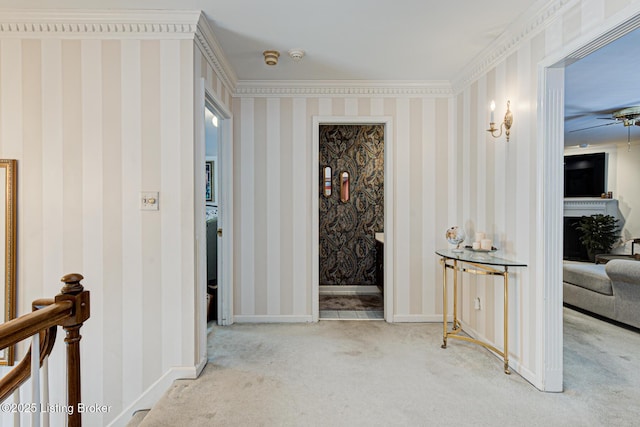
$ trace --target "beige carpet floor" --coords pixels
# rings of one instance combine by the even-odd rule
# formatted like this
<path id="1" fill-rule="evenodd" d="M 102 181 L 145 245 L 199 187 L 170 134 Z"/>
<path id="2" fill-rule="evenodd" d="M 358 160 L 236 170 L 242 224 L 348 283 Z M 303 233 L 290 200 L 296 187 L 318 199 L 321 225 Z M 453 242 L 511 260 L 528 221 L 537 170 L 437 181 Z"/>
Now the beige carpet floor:
<path id="1" fill-rule="evenodd" d="M 212 327 L 209 338 L 210 362 L 198 380 L 178 380 L 142 421 L 141 426 L 589 426 L 634 426 L 640 424 L 640 333 L 615 326 L 565 308 L 565 391 L 561 393 L 542 393 L 517 374 L 504 375 L 500 360 L 481 347 L 456 340 L 446 349 L 441 349 L 441 324 L 389 324 L 385 322 L 323 321 L 313 324 L 241 324 L 228 327 Z"/>
<path id="2" fill-rule="evenodd" d="M 383 310 L 383 298 L 382 294 L 371 294 L 349 295 L 321 295 L 319 297 L 319 310 L 359 310 L 366 311 Z"/>

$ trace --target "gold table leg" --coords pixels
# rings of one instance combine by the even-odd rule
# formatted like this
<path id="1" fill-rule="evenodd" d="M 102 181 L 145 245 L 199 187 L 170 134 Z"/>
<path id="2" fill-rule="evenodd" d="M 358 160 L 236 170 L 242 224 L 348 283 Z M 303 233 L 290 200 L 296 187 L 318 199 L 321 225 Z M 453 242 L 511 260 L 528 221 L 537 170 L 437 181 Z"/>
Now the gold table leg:
<path id="1" fill-rule="evenodd" d="M 508 273 L 508 269 L 505 265 L 504 277 L 503 275 L 504 287 L 504 343 L 504 370 L 505 374 L 510 374 L 509 365 L 508 335 Z"/>
<path id="2" fill-rule="evenodd" d="M 447 348 L 447 288 L 447 276 L 446 278 L 447 272 L 446 259 L 442 257 L 440 261 L 443 267 L 443 343 L 440 348 Z"/>
<path id="3" fill-rule="evenodd" d="M 496 353 L 503 356 L 504 365 L 503 366 L 505 374 L 511 374 L 509 367 L 508 326 L 508 287 L 509 283 L 508 276 L 508 267 L 504 266 L 504 271 L 499 271 L 492 268 L 483 270 L 483 273 L 477 270 L 462 268 L 460 272 L 464 271 L 479 274 L 499 275 L 503 276 L 504 292 L 504 331 L 504 335 L 503 339 L 504 347 L 502 352 L 491 344 L 472 338 L 457 334 L 463 331 L 457 317 L 457 305 L 458 271 L 459 269 L 458 262 L 455 258 L 452 265 L 447 265 L 447 259 L 443 257 L 440 261 L 443 267 L 443 343 L 440 348 L 447 349 L 447 341 L 449 337 L 479 344 Z M 447 325 L 448 292 L 447 291 L 447 268 L 453 269 L 453 310 L 452 327 L 449 332 Z"/>

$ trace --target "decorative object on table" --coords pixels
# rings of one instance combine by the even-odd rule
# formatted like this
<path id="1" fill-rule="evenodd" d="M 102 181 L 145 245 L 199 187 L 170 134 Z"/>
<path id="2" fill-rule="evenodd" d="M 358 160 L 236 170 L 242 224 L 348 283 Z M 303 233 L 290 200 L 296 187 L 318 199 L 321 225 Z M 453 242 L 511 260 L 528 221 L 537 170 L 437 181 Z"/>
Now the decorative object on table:
<path id="1" fill-rule="evenodd" d="M 457 226 L 454 226 L 449 228 L 446 232 L 446 238 L 449 243 L 455 246 L 452 250 L 452 252 L 463 252 L 463 249 L 460 249 L 460 244 L 464 241 L 466 236 L 463 229 Z"/>
<path id="2" fill-rule="evenodd" d="M 585 246 L 590 261 L 594 262 L 596 254 L 608 253 L 611 249 L 613 245 L 619 238 L 619 229 L 617 225 L 618 220 L 611 215 L 596 214 L 589 216 L 582 216 L 580 220 L 575 227 L 581 234 L 579 240 Z"/>
<path id="3" fill-rule="evenodd" d="M 465 249 L 469 249 L 473 251 L 482 252 L 493 252 L 498 249 L 492 246 L 492 240 L 487 238 L 485 232 L 475 232 L 475 241 L 469 246 L 465 246 Z"/>
<path id="4" fill-rule="evenodd" d="M 470 250 L 475 252 L 479 252 L 488 253 L 495 252 L 499 249 L 495 248 L 497 247 L 491 246 L 490 249 L 483 249 L 473 244 L 472 245 L 468 245 L 464 247 L 465 249 Z"/>

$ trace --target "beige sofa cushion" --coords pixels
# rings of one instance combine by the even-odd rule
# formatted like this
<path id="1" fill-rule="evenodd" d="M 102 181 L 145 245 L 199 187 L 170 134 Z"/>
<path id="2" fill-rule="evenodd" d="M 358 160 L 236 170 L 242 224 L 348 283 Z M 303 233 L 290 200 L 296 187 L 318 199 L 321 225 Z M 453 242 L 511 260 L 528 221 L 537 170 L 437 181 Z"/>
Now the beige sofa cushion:
<path id="1" fill-rule="evenodd" d="M 605 264 L 597 264 L 574 262 L 569 262 L 565 261 L 563 265 L 563 281 L 604 295 L 613 295 L 611 282 L 605 271 Z"/>

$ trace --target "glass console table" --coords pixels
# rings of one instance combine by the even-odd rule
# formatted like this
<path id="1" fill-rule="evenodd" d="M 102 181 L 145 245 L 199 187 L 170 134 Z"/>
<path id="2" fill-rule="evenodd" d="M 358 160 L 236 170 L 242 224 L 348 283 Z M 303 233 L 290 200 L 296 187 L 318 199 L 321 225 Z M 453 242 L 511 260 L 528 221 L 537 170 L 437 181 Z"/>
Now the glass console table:
<path id="1" fill-rule="evenodd" d="M 448 338 L 458 339 L 478 344 L 483 346 L 503 357 L 505 374 L 510 374 L 509 365 L 508 336 L 508 281 L 509 275 L 508 268 L 513 267 L 526 267 L 526 264 L 497 257 L 490 253 L 466 249 L 461 252 L 454 252 L 450 249 L 445 249 L 435 251 L 441 257 L 440 262 L 443 267 L 443 341 L 442 348 L 446 348 Z M 503 276 L 504 290 L 504 335 L 503 352 L 486 342 L 462 335 L 462 328 L 458 319 L 457 304 L 458 282 L 458 272 L 462 272 L 479 275 Z M 453 310 L 452 329 L 448 330 L 447 313 L 448 304 L 447 299 L 448 294 L 447 269 L 451 269 L 453 273 Z"/>

